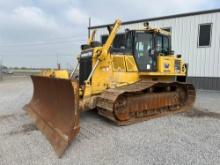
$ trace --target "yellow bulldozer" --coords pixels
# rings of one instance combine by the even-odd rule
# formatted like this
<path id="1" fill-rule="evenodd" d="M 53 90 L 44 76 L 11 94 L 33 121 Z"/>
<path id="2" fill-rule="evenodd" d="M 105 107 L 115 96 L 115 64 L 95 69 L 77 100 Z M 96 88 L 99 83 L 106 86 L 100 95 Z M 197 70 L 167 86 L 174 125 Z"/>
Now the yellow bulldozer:
<path id="1" fill-rule="evenodd" d="M 39 76 L 31 76 L 33 83 L 34 90 L 32 100 L 24 108 L 35 122 L 37 127 L 40 129 L 50 142 L 58 156 L 61 157 L 66 149 L 79 132 L 80 128 L 80 112 L 91 110 L 96 110 L 98 114 L 107 118 L 118 125 L 126 125 L 162 116 L 179 112 L 183 112 L 191 109 L 195 100 L 196 92 L 193 85 L 185 82 L 187 74 L 187 68 L 180 54 L 175 56 L 171 48 L 171 34 L 168 32 L 159 28 L 150 27 L 146 22 L 143 29 L 132 30 L 126 29 L 124 33 L 125 38 L 123 44 L 120 48 L 115 48 L 113 44 L 121 24 L 121 20 L 116 20 L 115 23 L 108 27 L 109 35 L 104 43 L 94 41 L 95 30 L 90 37 L 87 44 L 81 46 L 81 52 L 78 58 L 79 74 L 74 73 L 69 74 L 64 70 L 57 70 L 43 71 Z"/>

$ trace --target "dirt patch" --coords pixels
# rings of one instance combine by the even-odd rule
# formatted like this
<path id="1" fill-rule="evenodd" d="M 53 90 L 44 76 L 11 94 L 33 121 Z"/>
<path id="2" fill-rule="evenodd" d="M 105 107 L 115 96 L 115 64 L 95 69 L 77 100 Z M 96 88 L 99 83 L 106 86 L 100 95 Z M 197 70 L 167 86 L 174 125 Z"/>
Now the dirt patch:
<path id="1" fill-rule="evenodd" d="M 32 131 L 37 130 L 36 126 L 32 123 L 28 123 L 30 124 L 26 124 L 22 125 L 23 131 L 24 133 Z"/>
<path id="2" fill-rule="evenodd" d="M 28 123 L 30 124 L 25 124 L 21 126 L 21 127 L 14 131 L 12 131 L 8 134 L 10 135 L 21 134 L 25 134 L 30 132 L 33 131 L 37 130 L 36 126 L 32 123 Z"/>
<path id="3" fill-rule="evenodd" d="M 212 112 L 208 111 L 207 109 L 203 109 L 193 108 L 193 110 L 183 113 L 184 118 L 185 117 L 198 118 L 210 117 L 208 118 L 211 118 L 220 119 L 220 113 Z"/>
<path id="4" fill-rule="evenodd" d="M 7 119 L 16 115 L 12 114 L 10 115 L 4 115 L 0 116 L 0 121 Z"/>
<path id="5" fill-rule="evenodd" d="M 23 114 L 19 113 L 20 114 L 17 113 L 13 114 L 5 115 L 0 115 L 0 121 L 7 120 L 11 118 L 14 118 L 21 117 L 25 116 L 25 113 L 21 113 Z"/>

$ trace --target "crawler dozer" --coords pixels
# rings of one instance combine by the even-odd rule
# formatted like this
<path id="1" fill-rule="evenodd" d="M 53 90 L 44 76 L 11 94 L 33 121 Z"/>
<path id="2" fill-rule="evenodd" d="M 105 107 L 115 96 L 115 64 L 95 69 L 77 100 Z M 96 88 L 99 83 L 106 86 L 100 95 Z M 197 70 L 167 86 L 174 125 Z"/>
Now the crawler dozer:
<path id="1" fill-rule="evenodd" d="M 159 28 L 150 27 L 148 23 L 144 24 L 143 29 L 131 30 L 127 29 L 122 33 L 125 39 L 121 43 L 120 47 L 115 47 L 117 39 L 117 34 L 121 24 L 121 20 L 116 20 L 113 25 L 108 26 L 109 33 L 104 43 L 94 41 L 95 30 L 90 37 L 87 44 L 81 46 L 81 52 L 78 58 L 79 74 L 73 73 L 68 75 L 66 70 L 57 70 L 43 71 L 39 76 L 31 76 L 33 83 L 34 90 L 32 100 L 24 108 L 35 122 L 38 128 L 40 129 L 50 142 L 58 156 L 61 157 L 66 149 L 79 132 L 80 128 L 80 112 L 91 110 L 96 110 L 98 114 L 112 121 L 118 125 L 126 125 L 170 114 L 186 111 L 192 109 L 196 94 L 195 89 L 193 85 L 185 82 L 187 74 L 187 66 L 180 55 L 175 55 L 171 48 L 171 37 L 170 33 Z"/>

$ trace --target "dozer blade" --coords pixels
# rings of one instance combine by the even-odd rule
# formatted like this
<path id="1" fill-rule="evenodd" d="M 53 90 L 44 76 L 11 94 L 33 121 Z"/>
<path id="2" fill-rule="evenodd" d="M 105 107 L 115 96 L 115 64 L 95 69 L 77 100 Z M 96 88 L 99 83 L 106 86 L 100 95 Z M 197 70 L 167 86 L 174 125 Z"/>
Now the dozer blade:
<path id="1" fill-rule="evenodd" d="M 66 149 L 70 143 L 75 137 L 79 132 L 80 127 L 79 126 L 79 107 L 78 82 L 70 80 L 53 78 L 37 76 L 31 76 L 33 83 L 34 91 L 32 99 L 29 104 L 25 105 L 24 108 L 28 113 L 30 117 L 34 120 L 38 129 L 45 135 L 50 142 L 58 156 L 61 157 Z"/>

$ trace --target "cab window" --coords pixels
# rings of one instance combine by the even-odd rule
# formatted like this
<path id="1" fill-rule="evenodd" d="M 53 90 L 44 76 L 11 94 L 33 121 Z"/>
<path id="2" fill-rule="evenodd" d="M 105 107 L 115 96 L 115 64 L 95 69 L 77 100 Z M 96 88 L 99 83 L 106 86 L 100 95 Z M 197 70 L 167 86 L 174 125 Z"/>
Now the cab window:
<path id="1" fill-rule="evenodd" d="M 169 38 L 165 36 L 163 36 L 163 52 L 166 53 L 169 51 Z"/>
<path id="2" fill-rule="evenodd" d="M 160 35 L 159 34 L 156 38 L 155 43 L 156 41 L 156 49 L 157 53 L 162 53 L 166 55 L 170 54 L 169 53 L 170 47 L 169 41 L 169 37 Z"/>
<path id="3" fill-rule="evenodd" d="M 162 52 L 163 46 L 162 47 L 163 41 L 163 40 L 162 36 L 157 36 L 156 39 L 156 51 L 158 52 Z"/>

